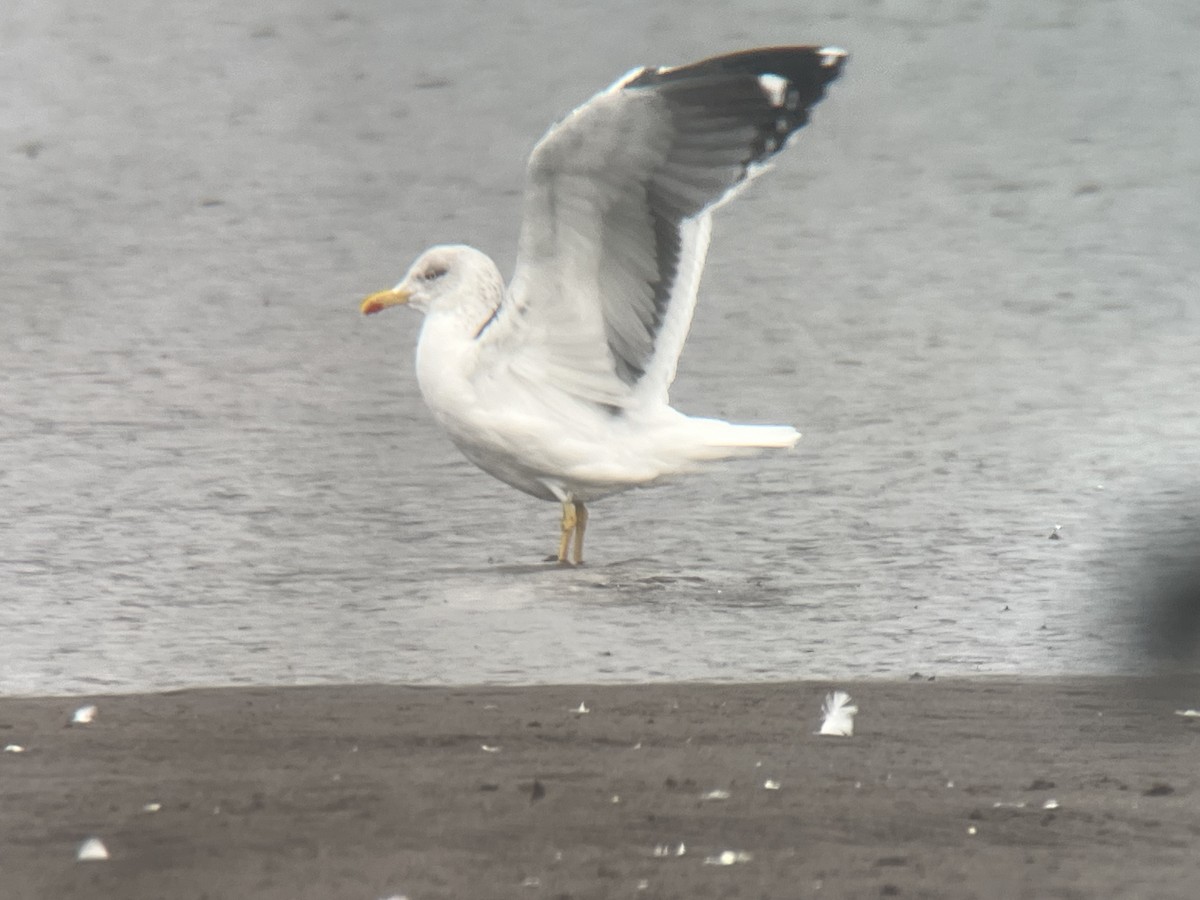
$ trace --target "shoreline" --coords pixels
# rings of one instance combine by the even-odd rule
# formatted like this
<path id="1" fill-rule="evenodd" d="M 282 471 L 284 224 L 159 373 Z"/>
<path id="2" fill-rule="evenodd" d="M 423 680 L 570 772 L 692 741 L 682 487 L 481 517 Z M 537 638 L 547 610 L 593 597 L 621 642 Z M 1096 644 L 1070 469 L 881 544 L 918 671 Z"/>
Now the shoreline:
<path id="1" fill-rule="evenodd" d="M 1192 897 L 1200 828 L 1195 817 L 1200 724 L 1173 711 L 1200 706 L 1198 679 L 986 676 L 947 679 L 610 685 L 421 687 L 372 685 L 182 689 L 162 693 L 0 699 L 0 744 L 18 744 L 25 752 L 0 754 L 0 875 L 9 897 L 237 897 L 275 898 L 632 897 Z M 848 690 L 860 709 L 853 737 L 816 736 L 822 697 L 833 687 Z M 109 861 L 75 862 L 76 848 L 89 836 L 104 841 Z M 88 702 L 99 708 L 91 725 L 67 726 L 71 711 Z"/>

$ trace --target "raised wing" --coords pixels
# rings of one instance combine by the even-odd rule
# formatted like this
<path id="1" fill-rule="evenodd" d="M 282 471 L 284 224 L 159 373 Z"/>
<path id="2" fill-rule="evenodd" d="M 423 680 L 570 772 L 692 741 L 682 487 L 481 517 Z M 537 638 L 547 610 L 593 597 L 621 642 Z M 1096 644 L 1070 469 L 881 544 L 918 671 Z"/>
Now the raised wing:
<path id="1" fill-rule="evenodd" d="M 665 402 L 692 316 L 709 236 L 711 210 L 760 170 L 808 120 L 809 111 L 840 72 L 846 53 L 832 48 L 779 47 L 733 53 L 681 67 L 638 69 L 570 114 L 539 142 L 530 159 L 517 267 L 502 309 L 479 338 L 502 346 L 518 368 L 523 357 L 569 393 L 620 409 L 644 401 Z"/>

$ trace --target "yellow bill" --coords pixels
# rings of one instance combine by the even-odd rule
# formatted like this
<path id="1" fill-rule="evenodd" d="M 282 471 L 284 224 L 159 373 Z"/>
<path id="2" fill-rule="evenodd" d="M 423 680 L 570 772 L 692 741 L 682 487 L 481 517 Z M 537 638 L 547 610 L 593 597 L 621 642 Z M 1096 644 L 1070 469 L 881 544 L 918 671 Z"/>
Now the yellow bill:
<path id="1" fill-rule="evenodd" d="M 369 295 L 361 304 L 361 314 L 368 315 L 379 312 L 389 307 L 406 303 L 410 298 L 410 291 L 394 288 Z"/>

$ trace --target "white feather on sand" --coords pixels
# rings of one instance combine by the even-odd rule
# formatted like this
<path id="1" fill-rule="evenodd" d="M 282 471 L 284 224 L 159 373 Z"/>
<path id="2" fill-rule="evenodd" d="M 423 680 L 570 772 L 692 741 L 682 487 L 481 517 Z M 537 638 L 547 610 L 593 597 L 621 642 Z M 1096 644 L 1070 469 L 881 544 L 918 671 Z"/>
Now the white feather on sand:
<path id="1" fill-rule="evenodd" d="M 850 696 L 847 692 L 840 690 L 830 691 L 826 696 L 823 704 L 822 711 L 824 717 L 819 734 L 823 735 L 846 736 L 853 736 L 854 718 L 858 711 L 858 706 L 854 705 Z"/>

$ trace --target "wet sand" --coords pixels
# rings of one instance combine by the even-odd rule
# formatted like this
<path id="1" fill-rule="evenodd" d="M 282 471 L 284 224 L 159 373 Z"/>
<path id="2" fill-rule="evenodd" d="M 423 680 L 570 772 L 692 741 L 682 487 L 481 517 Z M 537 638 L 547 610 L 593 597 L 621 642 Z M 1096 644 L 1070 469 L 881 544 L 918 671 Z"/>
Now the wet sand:
<path id="1" fill-rule="evenodd" d="M 345 898 L 874 897 L 1194 898 L 1200 835 L 1196 761 L 1200 724 L 1173 713 L 1200 695 L 1197 683 L 1105 679 L 929 680 L 844 684 L 861 708 L 854 737 L 815 736 L 827 683 L 431 688 L 380 686 L 218 689 L 92 698 L 99 712 L 91 725 L 66 725 L 80 698 L 0 699 L 0 742 L 26 748 L 0 755 L 0 878 L 7 898 Z M 105 862 L 75 862 L 76 848 L 88 836 L 100 837 L 112 856 Z M 716 864 L 728 850 L 737 862 Z"/>

